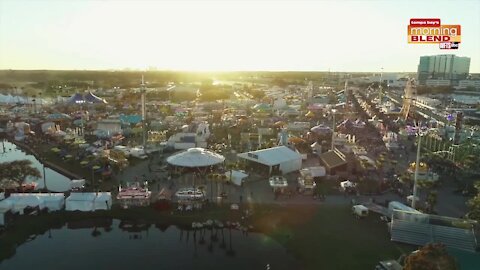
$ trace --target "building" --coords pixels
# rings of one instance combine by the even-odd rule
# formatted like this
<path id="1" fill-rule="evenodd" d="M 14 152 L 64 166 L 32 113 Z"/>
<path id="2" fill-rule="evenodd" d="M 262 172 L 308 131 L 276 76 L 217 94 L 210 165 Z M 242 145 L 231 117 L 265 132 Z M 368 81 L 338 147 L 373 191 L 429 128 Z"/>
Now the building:
<path id="1" fill-rule="evenodd" d="M 281 172 L 281 174 L 286 174 L 292 172 L 299 171 L 302 166 L 302 156 L 297 152 L 285 146 L 276 147 L 243 153 L 237 154 L 238 157 L 246 161 L 246 163 L 250 165 L 251 168 L 255 168 L 256 172 L 264 171 L 271 175 L 272 173 L 277 172 Z"/>
<path id="2" fill-rule="evenodd" d="M 456 85 L 459 80 L 467 79 L 469 72 L 470 62 L 470 58 L 466 57 L 460 57 L 453 55 L 435 55 L 433 56 L 424 56 L 420 57 L 420 61 L 418 67 L 417 74 L 418 80 L 420 85 L 425 85 L 428 79 L 452 80 L 452 84 Z"/>
<path id="3" fill-rule="evenodd" d="M 450 86 L 451 84 L 451 80 L 441 79 L 427 79 L 425 83 L 426 86 L 434 87 L 443 86 Z"/>
<path id="4" fill-rule="evenodd" d="M 334 151 L 330 151 L 320 154 L 320 159 L 321 163 L 326 169 L 329 174 L 334 175 L 338 173 L 347 169 L 347 164 L 346 157 L 343 153 L 336 149 Z"/>
<path id="5" fill-rule="evenodd" d="M 458 85 L 458 89 L 474 88 L 478 90 L 479 88 L 480 90 L 480 80 L 460 80 Z"/>

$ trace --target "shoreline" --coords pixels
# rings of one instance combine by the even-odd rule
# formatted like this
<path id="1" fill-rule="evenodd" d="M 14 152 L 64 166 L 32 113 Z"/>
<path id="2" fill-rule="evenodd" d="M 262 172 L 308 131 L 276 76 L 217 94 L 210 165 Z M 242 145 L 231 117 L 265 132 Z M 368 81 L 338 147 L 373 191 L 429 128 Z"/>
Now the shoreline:
<path id="1" fill-rule="evenodd" d="M 41 163 L 47 167 L 63 175 L 71 180 L 76 179 L 84 179 L 84 178 L 52 162 L 45 160 L 43 160 L 37 152 L 28 145 L 22 142 L 20 142 L 8 137 L 6 137 L 7 141 L 14 144 L 20 149 L 32 155 Z"/>

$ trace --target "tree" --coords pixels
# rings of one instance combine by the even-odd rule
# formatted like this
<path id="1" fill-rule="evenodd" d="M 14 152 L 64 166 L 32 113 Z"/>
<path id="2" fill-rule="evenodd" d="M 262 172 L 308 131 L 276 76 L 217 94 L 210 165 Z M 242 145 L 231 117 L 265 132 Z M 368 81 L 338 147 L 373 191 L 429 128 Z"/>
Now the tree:
<path id="1" fill-rule="evenodd" d="M 480 181 L 476 181 L 474 184 L 474 188 L 478 191 L 477 195 L 468 201 L 467 204 L 469 206 L 470 210 L 471 211 L 467 214 L 468 218 L 478 220 L 480 220 Z"/>
<path id="2" fill-rule="evenodd" d="M 0 187 L 6 188 L 4 187 L 10 180 L 19 185 L 21 185 L 29 177 L 35 177 L 39 178 L 41 175 L 38 169 L 33 166 L 31 160 L 16 160 L 16 161 L 0 163 Z"/>
<path id="3" fill-rule="evenodd" d="M 405 263 L 404 270 L 455 270 L 459 269 L 456 263 L 455 258 L 448 254 L 445 245 L 440 243 L 432 243 L 426 245 L 416 252 L 412 253 L 406 258 Z"/>

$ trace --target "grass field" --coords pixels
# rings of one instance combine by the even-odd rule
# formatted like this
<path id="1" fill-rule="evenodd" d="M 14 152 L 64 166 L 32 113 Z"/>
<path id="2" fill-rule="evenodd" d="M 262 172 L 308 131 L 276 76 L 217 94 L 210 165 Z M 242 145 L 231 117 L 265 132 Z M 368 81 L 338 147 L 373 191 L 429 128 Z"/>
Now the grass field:
<path id="1" fill-rule="evenodd" d="M 412 246 L 400 245 L 390 242 L 386 224 L 376 216 L 358 220 L 352 216 L 347 206 L 303 206 L 249 205 L 254 213 L 250 220 L 249 224 L 253 224 L 254 230 L 268 235 L 286 247 L 286 249 L 298 259 L 305 269 L 372 269 L 379 260 L 390 259 L 396 259 L 403 253 L 407 253 L 413 250 Z M 172 214 L 168 212 L 159 212 L 151 208 L 141 208 L 125 210 L 116 208 L 107 212 L 82 213 L 62 212 L 32 216 L 25 216 L 17 217 L 14 225 L 0 236 L 0 261 L 7 258 L 14 256 L 16 247 L 26 241 L 31 235 L 44 234 L 50 228 L 59 228 L 69 221 L 95 218 L 134 219 L 149 223 L 161 223 L 189 227 L 193 221 L 203 221 L 210 219 L 237 221 L 241 218 L 240 212 L 231 211 L 226 207 L 211 207 L 205 210 L 188 214 Z"/>

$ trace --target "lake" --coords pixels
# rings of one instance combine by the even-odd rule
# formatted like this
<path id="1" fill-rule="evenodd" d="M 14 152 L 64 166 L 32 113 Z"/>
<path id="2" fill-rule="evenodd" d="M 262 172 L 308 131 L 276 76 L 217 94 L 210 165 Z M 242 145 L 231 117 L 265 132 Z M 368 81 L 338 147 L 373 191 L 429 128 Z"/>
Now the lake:
<path id="1" fill-rule="evenodd" d="M 61 269 L 78 270 L 95 269 L 206 269 L 212 270 L 217 269 L 267 269 L 267 263 L 272 270 L 283 269 L 299 269 L 299 263 L 281 245 L 267 236 L 257 233 L 250 233 L 246 234 L 238 230 L 220 229 L 207 229 L 195 231 L 187 231 L 175 226 L 170 226 L 147 224 L 136 226 L 117 220 L 110 220 L 106 226 L 104 222 L 96 228 L 92 225 L 84 225 L 89 222 L 81 221 L 76 224 L 67 224 L 58 229 L 52 229 L 30 241 L 17 247 L 15 255 L 11 258 L 0 262 L 0 269 L 5 270 L 32 269 Z"/>
<path id="2" fill-rule="evenodd" d="M 33 166 L 39 170 L 42 175 L 42 177 L 38 179 L 27 179 L 26 183 L 27 182 L 37 182 L 37 189 L 41 189 L 44 187 L 43 174 L 43 167 L 42 163 L 35 158 L 35 156 L 26 153 L 22 150 L 17 147 L 16 145 L 5 140 L 0 141 L 0 163 L 26 159 L 32 161 Z M 70 179 L 63 175 L 49 168 L 45 168 L 46 179 L 47 189 L 54 192 L 62 192 L 70 190 Z"/>

